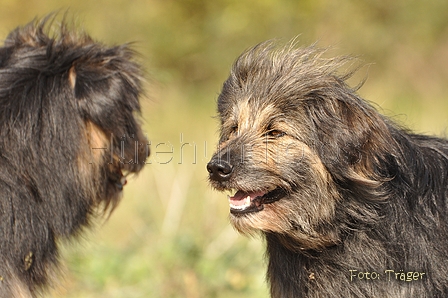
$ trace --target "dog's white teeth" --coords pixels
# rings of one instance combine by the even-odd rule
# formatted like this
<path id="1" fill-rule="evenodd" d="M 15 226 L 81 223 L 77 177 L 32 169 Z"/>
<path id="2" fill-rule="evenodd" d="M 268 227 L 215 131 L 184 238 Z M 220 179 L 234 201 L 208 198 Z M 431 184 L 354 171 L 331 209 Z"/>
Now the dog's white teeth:
<path id="1" fill-rule="evenodd" d="M 232 200 L 230 196 L 228 197 L 229 199 L 229 204 L 230 208 L 237 210 L 242 210 L 246 209 L 251 206 L 251 198 L 249 194 L 248 196 L 241 200 L 235 201 L 237 200 Z"/>

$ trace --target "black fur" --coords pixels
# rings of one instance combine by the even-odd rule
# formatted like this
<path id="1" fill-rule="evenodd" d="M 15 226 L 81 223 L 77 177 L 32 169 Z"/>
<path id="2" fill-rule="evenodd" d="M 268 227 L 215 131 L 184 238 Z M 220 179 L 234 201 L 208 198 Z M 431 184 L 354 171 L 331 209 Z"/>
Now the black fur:
<path id="1" fill-rule="evenodd" d="M 297 49 L 290 45 L 276 50 L 269 41 L 247 51 L 235 63 L 218 99 L 218 109 L 221 122 L 220 148 L 208 165 L 211 184 L 219 190 L 238 190 L 237 194 L 230 198 L 232 223 L 240 232 L 248 234 L 261 231 L 267 242 L 268 269 L 267 274 L 272 297 L 345 297 L 416 297 L 439 298 L 448 297 L 448 140 L 440 138 L 413 134 L 395 124 L 358 96 L 344 81 L 352 74 L 340 75 L 336 72 L 349 58 L 324 59 L 322 50 L 312 47 Z M 243 208 L 240 198 L 251 197 L 251 206 Z M 276 194 L 283 192 L 283 198 L 273 197 L 274 189 Z"/>
<path id="2" fill-rule="evenodd" d="M 140 110 L 139 98 L 141 91 L 141 69 L 134 60 L 134 53 L 127 45 L 108 47 L 94 41 L 85 34 L 74 32 L 64 22 L 58 27 L 48 24 L 54 21 L 53 16 L 31 23 L 10 33 L 0 50 L 0 297 L 35 297 L 50 283 L 51 273 L 58 264 L 58 241 L 76 235 L 89 224 L 98 207 L 111 210 L 118 202 L 124 182 L 123 172 L 136 172 L 140 171 L 149 152 L 146 139 L 143 135 L 136 117 Z"/>

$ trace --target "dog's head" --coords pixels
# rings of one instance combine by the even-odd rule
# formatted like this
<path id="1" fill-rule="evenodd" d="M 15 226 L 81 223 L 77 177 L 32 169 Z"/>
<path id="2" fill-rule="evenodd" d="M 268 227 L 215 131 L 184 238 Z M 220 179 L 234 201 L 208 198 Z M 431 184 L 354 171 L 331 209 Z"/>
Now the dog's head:
<path id="1" fill-rule="evenodd" d="M 8 149 L 2 148 L 2 156 L 9 162 L 19 162 L 29 173 L 18 173 L 36 198 L 48 202 L 63 202 L 63 198 L 71 197 L 72 204 L 84 202 L 84 208 L 101 203 L 112 208 L 117 202 L 128 173 L 135 173 L 141 170 L 149 153 L 148 143 L 142 132 L 137 118 L 140 111 L 141 79 L 141 69 L 134 59 L 135 54 L 127 45 L 108 47 L 94 41 L 85 34 L 72 31 L 64 23 L 57 27 L 50 24 L 54 19 L 50 17 L 41 21 L 36 21 L 14 31 L 6 38 L 4 46 L 0 48 L 0 120 L 3 140 Z"/>
<path id="2" fill-rule="evenodd" d="M 295 249 L 316 249 L 340 242 L 340 221 L 348 224 L 350 217 L 355 218 L 363 214 L 339 214 L 338 205 L 351 204 L 350 210 L 356 210 L 356 203 L 344 199 L 344 191 L 355 193 L 365 198 L 377 198 L 381 184 L 389 175 L 388 169 L 381 172 L 378 165 L 388 159 L 385 148 L 391 139 L 384 119 L 370 106 L 357 96 L 355 90 L 348 87 L 345 81 L 351 74 L 338 75 L 337 71 L 349 58 L 321 59 L 323 51 L 314 47 L 302 48 L 287 47 L 275 50 L 273 43 L 267 42 L 250 49 L 237 59 L 218 99 L 218 110 L 221 123 L 220 139 L 218 149 L 207 166 L 211 185 L 218 190 L 231 192 L 229 199 L 232 224 L 242 233 L 252 233 L 259 230 L 295 240 L 284 243 L 297 243 Z"/>

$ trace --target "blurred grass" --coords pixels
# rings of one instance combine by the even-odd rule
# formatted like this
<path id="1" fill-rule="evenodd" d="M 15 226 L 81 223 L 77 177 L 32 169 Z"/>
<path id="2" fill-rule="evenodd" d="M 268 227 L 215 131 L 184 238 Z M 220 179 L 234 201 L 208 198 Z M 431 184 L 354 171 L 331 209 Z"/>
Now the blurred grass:
<path id="1" fill-rule="evenodd" d="M 152 153 L 150 163 L 140 175 L 130 180 L 121 203 L 108 221 L 100 222 L 95 230 L 87 232 L 80 242 L 65 243 L 63 251 L 65 275 L 50 297 L 185 297 L 189 298 L 202 297 L 267 297 L 268 290 L 264 282 L 265 268 L 263 242 L 259 239 L 247 239 L 235 233 L 227 222 L 228 206 L 224 195 L 212 191 L 207 184 L 205 166 L 216 144 L 218 123 L 214 118 L 217 95 L 233 61 L 243 50 L 263 40 L 275 38 L 287 41 L 299 35 L 300 43 L 306 45 L 318 41 L 321 46 L 334 46 L 333 54 L 352 54 L 373 65 L 361 70 L 360 79 L 368 72 L 368 80 L 360 91 L 361 95 L 375 104 L 386 114 L 416 131 L 446 136 L 448 124 L 448 2 L 439 0 L 355 1 L 307 0 L 303 1 L 285 0 L 218 0 L 214 1 L 136 0 L 90 1 L 46 0 L 1 0 L 0 21 L 0 36 L 5 36 L 15 27 L 55 10 L 63 12 L 68 8 L 78 24 L 95 38 L 109 44 L 133 42 L 148 73 L 147 96 L 143 103 L 143 126 L 151 142 Z"/>

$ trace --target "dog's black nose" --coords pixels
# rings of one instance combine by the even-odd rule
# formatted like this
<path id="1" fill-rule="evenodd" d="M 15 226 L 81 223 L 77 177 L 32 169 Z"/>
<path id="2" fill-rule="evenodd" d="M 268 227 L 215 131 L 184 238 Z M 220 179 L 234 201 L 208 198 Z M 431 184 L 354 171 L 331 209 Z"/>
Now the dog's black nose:
<path id="1" fill-rule="evenodd" d="M 233 170 L 233 168 L 227 161 L 223 160 L 218 160 L 212 159 L 207 165 L 207 169 L 209 173 L 210 179 L 217 181 L 224 181 L 229 180 Z"/>

